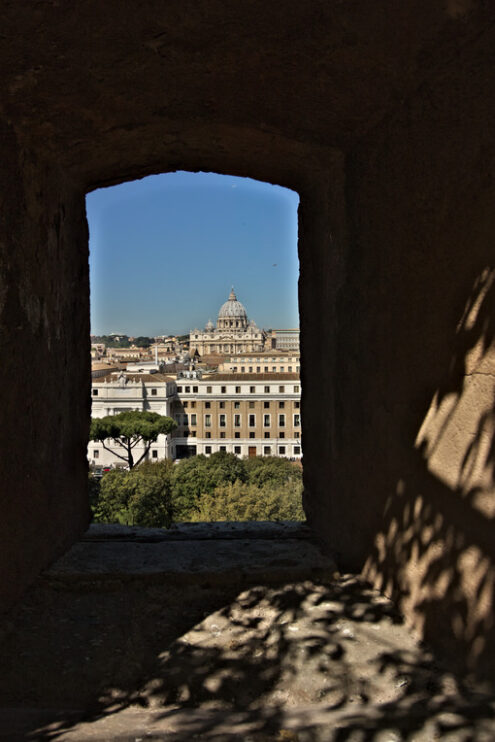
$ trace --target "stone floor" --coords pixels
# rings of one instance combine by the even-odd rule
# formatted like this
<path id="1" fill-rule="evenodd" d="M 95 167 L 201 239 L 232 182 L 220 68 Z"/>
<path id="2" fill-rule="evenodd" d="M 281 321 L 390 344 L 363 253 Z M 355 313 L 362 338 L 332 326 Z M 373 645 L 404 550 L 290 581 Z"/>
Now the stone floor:
<path id="1" fill-rule="evenodd" d="M 459 679 L 415 641 L 390 603 L 355 576 L 339 575 L 332 559 L 321 554 L 304 527 L 294 524 L 224 524 L 220 526 L 183 526 L 169 531 L 96 526 L 40 579 L 23 601 L 0 625 L 0 739 L 11 740 L 216 740 L 362 742 L 428 742 L 432 740 L 492 742 L 495 738 L 495 704 L 489 690 Z"/>

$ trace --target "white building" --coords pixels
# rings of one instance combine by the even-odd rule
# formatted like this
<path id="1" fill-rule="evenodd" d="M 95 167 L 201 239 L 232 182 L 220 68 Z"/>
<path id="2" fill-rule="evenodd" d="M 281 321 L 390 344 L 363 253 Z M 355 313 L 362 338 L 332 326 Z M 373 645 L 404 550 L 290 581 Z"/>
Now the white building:
<path id="1" fill-rule="evenodd" d="M 189 346 L 191 357 L 196 351 L 199 355 L 220 354 L 226 354 L 263 351 L 266 339 L 265 331 L 257 327 L 254 321 L 248 321 L 247 312 L 242 303 L 238 301 L 235 293 L 232 287 L 228 300 L 220 307 L 216 327 L 210 320 L 203 331 L 196 329 L 189 334 Z"/>
<path id="2" fill-rule="evenodd" d="M 171 403 L 176 394 L 176 382 L 172 377 L 159 373 L 137 373 L 117 372 L 93 379 L 92 386 L 92 417 L 99 418 L 131 410 L 148 411 L 171 417 Z M 108 440 L 104 443 L 110 450 L 105 449 L 101 443 L 90 441 L 88 447 L 88 460 L 90 464 L 105 467 L 119 463 L 124 464 L 117 454 L 125 454 L 119 445 Z M 160 435 L 149 451 L 148 460 L 158 460 L 170 457 L 170 436 Z M 144 446 L 135 446 L 134 457 L 137 461 L 144 451 Z"/>

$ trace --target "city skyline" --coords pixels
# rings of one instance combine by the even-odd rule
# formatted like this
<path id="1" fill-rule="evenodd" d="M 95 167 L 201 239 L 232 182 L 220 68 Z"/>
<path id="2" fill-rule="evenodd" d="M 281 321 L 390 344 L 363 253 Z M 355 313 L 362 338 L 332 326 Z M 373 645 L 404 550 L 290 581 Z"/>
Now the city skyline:
<path id="1" fill-rule="evenodd" d="M 260 327 L 270 328 L 299 327 L 297 284 L 299 269 L 297 254 L 297 220 L 298 194 L 285 188 L 245 178 L 207 173 L 178 172 L 158 175 L 91 192 L 87 197 L 87 213 L 90 235 L 91 335 L 107 335 L 115 331 L 129 336 L 183 334 L 195 328 L 202 328 L 209 319 L 216 321 L 218 310 L 233 286 L 239 299 L 246 307 L 248 314 Z"/>

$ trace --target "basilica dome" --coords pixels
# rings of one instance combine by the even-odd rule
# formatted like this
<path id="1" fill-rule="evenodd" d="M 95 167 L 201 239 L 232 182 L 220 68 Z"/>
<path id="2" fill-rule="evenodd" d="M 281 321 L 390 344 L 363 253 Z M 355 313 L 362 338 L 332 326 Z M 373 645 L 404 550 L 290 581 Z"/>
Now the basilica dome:
<path id="1" fill-rule="evenodd" d="M 241 320 L 245 323 L 247 323 L 247 315 L 246 310 L 242 303 L 238 301 L 233 288 L 232 289 L 228 299 L 221 307 L 219 311 L 218 318 L 219 320 L 223 319 L 232 320 Z"/>

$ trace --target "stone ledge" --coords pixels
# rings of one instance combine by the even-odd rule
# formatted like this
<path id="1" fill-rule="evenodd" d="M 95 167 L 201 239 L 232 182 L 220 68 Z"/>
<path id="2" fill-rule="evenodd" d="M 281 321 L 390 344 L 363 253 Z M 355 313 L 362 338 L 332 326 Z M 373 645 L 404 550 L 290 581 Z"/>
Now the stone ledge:
<path id="1" fill-rule="evenodd" d="M 43 577 L 51 582 L 70 584 L 90 581 L 121 582 L 135 579 L 176 584 L 210 584 L 214 585 L 243 584 L 261 581 L 270 583 L 306 579 L 333 579 L 337 571 L 333 558 L 322 554 L 317 545 L 311 542 L 309 529 L 302 523 L 224 523 L 200 524 L 181 524 L 171 529 L 146 529 L 112 525 L 92 526 L 82 540 L 76 544 L 44 573 Z"/>

